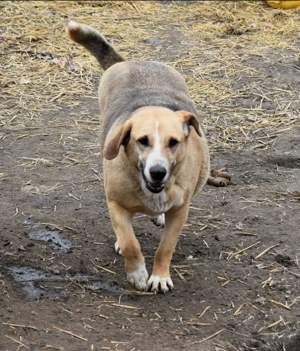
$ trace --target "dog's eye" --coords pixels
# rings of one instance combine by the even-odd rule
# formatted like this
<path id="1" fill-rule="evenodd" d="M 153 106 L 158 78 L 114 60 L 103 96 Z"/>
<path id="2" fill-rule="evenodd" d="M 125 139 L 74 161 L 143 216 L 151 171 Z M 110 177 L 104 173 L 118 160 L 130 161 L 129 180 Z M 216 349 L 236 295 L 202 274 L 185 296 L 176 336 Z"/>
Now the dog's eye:
<path id="1" fill-rule="evenodd" d="M 137 140 L 138 143 L 146 147 L 149 146 L 149 140 L 147 136 L 144 136 L 140 138 Z"/>
<path id="2" fill-rule="evenodd" d="M 174 138 L 170 138 L 168 146 L 171 148 L 173 148 L 177 146 L 179 142 L 178 140 Z"/>

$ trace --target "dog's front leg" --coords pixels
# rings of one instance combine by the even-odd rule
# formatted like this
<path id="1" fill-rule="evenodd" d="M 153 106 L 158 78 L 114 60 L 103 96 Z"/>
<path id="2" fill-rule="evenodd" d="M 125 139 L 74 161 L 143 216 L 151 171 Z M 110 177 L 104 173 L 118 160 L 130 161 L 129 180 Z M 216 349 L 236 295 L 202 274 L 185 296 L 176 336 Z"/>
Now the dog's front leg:
<path id="1" fill-rule="evenodd" d="M 108 202 L 108 206 L 112 223 L 113 228 L 117 238 L 117 245 L 125 260 L 125 269 L 127 274 L 127 278 L 129 282 L 139 290 L 145 290 L 147 285 L 148 273 L 145 266 L 145 261 L 141 249 L 140 245 L 134 233 L 132 225 L 132 214 L 122 207 L 115 202 Z"/>
<path id="2" fill-rule="evenodd" d="M 173 283 L 170 276 L 170 265 L 172 257 L 176 247 L 177 242 L 183 226 L 185 224 L 188 214 L 188 204 L 186 204 L 178 209 L 172 209 L 166 213 L 166 228 L 164 233 L 162 237 L 158 248 L 155 255 L 153 269 L 152 274 L 148 281 L 147 286 L 149 290 L 156 292 L 160 290 L 165 293 L 173 288 Z"/>

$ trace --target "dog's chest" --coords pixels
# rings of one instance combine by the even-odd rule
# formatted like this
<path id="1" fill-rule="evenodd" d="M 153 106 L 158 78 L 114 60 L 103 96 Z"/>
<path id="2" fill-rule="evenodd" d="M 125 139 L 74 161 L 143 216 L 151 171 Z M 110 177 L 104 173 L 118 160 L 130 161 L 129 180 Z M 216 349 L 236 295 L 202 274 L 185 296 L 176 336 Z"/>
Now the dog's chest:
<path id="1" fill-rule="evenodd" d="M 161 193 L 155 194 L 148 192 L 148 193 L 144 199 L 144 204 L 148 209 L 156 214 L 161 214 L 167 212 L 172 206 L 172 202 L 168 197 L 165 191 L 162 191 Z"/>

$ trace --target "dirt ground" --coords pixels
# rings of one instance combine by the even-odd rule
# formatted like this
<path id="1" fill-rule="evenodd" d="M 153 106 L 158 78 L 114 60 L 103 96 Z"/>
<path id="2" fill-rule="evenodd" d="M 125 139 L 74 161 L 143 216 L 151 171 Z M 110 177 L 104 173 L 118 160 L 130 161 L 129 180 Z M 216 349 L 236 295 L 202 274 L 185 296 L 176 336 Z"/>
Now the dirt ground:
<path id="1" fill-rule="evenodd" d="M 58 350 L 62 351 L 111 350 L 288 351 L 300 351 L 300 247 L 300 152 L 299 97 L 300 85 L 299 30 L 292 33 L 292 23 L 299 23 L 299 10 L 285 11 L 270 9 L 263 3 L 228 3 L 224 6 L 217 2 L 165 2 L 128 4 L 79 2 L 29 3 L 3 2 L 1 6 L 3 21 L 0 32 L 5 39 L 1 62 L 0 167 L 1 218 L 0 253 L 0 350 Z M 211 149 L 212 165 L 216 168 L 226 167 L 233 176 L 233 184 L 225 188 L 206 187 L 194 200 L 173 260 L 172 275 L 175 289 L 166 295 L 135 292 L 126 282 L 122 260 L 113 250 L 114 237 L 105 203 L 100 159 L 97 84 L 101 71 L 88 55 L 66 39 L 62 28 L 69 18 L 92 24 L 103 31 L 127 57 L 145 57 L 163 61 L 175 66 L 186 78 L 203 119 Z M 135 220 L 135 229 L 150 269 L 161 232 L 146 216 L 138 215 Z M 63 50 L 74 55 L 67 65 L 58 64 L 65 54 Z M 55 32 L 60 41 L 50 46 L 51 35 Z M 34 36 L 27 28 L 34 25 L 38 28 Z M 31 23 L 30 18 L 44 18 L 41 22 Z M 291 29 L 288 33 L 277 31 L 277 27 Z M 51 12 L 52 19 L 44 16 L 45 11 Z M 25 13 L 28 24 L 22 26 Z"/>

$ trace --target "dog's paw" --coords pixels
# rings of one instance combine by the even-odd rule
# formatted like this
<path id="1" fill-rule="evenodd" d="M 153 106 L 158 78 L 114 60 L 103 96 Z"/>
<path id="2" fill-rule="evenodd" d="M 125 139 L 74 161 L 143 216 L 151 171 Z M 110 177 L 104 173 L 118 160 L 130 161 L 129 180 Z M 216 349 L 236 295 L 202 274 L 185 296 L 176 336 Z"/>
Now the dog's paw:
<path id="1" fill-rule="evenodd" d="M 165 214 L 163 214 L 165 213 L 161 214 L 156 217 L 154 217 L 151 219 L 154 224 L 159 227 L 163 228 L 165 225 Z"/>
<path id="2" fill-rule="evenodd" d="M 144 263 L 140 265 L 139 268 L 132 272 L 128 273 L 127 274 L 127 280 L 138 290 L 146 290 L 147 286 L 147 282 L 149 275 L 146 268 Z"/>
<path id="3" fill-rule="evenodd" d="M 122 251 L 119 246 L 118 242 L 116 241 L 114 245 L 114 249 L 117 254 L 122 255 Z"/>
<path id="4" fill-rule="evenodd" d="M 224 187 L 229 185 L 232 184 L 231 181 L 231 175 L 228 173 L 226 168 L 221 168 L 223 169 L 215 170 L 211 170 L 211 174 L 208 179 L 207 183 L 210 185 L 212 185 L 218 187 Z"/>
<path id="5" fill-rule="evenodd" d="M 155 293 L 160 292 L 167 293 L 165 292 L 171 291 L 174 287 L 172 280 L 170 277 L 161 277 L 157 275 L 151 275 L 147 283 L 147 290 L 155 292 Z"/>

